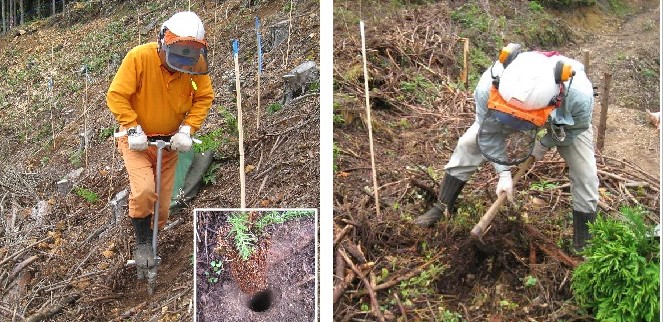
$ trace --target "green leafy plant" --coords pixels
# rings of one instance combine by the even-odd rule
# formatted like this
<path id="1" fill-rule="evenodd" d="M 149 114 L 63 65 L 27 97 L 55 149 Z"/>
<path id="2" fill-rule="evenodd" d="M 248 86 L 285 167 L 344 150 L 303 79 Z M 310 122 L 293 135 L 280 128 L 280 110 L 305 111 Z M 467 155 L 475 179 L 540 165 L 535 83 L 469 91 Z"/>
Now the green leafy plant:
<path id="1" fill-rule="evenodd" d="M 340 155 L 340 150 L 336 144 L 336 142 L 333 142 L 333 173 L 336 173 L 338 170 L 338 166 L 337 162 L 338 158 Z"/>
<path id="2" fill-rule="evenodd" d="M 71 154 L 69 158 L 70 163 L 74 166 L 76 167 L 80 167 L 82 164 L 82 159 L 84 152 L 84 150 L 77 150 L 77 151 Z"/>
<path id="3" fill-rule="evenodd" d="M 536 1 L 530 1 L 528 5 L 530 10 L 533 12 L 543 12 L 543 6 Z"/>
<path id="4" fill-rule="evenodd" d="M 203 183 L 206 184 L 215 184 L 216 182 L 217 173 L 218 169 L 222 166 L 218 163 L 212 163 L 207 170 L 203 176 Z"/>
<path id="5" fill-rule="evenodd" d="M 231 113 L 224 108 L 223 107 L 219 107 L 219 111 L 223 118 L 225 122 L 228 132 L 234 134 L 234 135 L 238 135 L 238 127 L 237 118 Z"/>
<path id="6" fill-rule="evenodd" d="M 534 277 L 530 275 L 529 275 L 522 279 L 522 280 L 525 286 L 527 287 L 531 287 L 535 286 L 538 280 Z"/>
<path id="7" fill-rule="evenodd" d="M 276 103 L 271 103 L 271 104 L 267 106 L 267 111 L 269 114 L 273 114 L 279 111 L 283 108 L 283 105 L 281 103 L 275 102 Z"/>
<path id="8" fill-rule="evenodd" d="M 642 218 L 646 212 L 641 208 L 622 207 L 620 211 L 626 220 L 620 220 L 599 218 L 589 227 L 592 238 L 582 253 L 587 259 L 574 270 L 571 288 L 575 299 L 579 305 L 591 310 L 598 321 L 659 321 L 659 261 L 660 255 L 659 242 L 652 237 L 654 228 L 646 226 Z"/>
<path id="9" fill-rule="evenodd" d="M 314 215 L 314 211 L 270 211 L 254 223 L 249 221 L 249 212 L 237 212 L 231 213 L 228 217 L 228 221 L 231 225 L 231 229 L 229 233 L 234 239 L 235 246 L 242 260 L 248 260 L 253 253 L 259 236 L 263 233 L 265 227 L 272 224 L 278 224 L 298 218 L 309 217 Z"/>
<path id="10" fill-rule="evenodd" d="M 83 198 L 89 203 L 94 203 L 98 201 L 99 199 L 98 195 L 94 192 L 85 188 L 79 187 L 75 188 L 75 193 L 79 196 Z"/>
<path id="11" fill-rule="evenodd" d="M 100 128 L 99 135 L 100 141 L 103 141 L 107 139 L 113 135 L 115 130 L 115 126 L 111 126 L 101 129 Z"/>
<path id="12" fill-rule="evenodd" d="M 202 142 L 194 145 L 194 150 L 198 153 L 202 153 L 208 151 L 213 151 L 223 144 L 223 129 L 218 128 L 211 132 L 201 136 L 198 139 Z"/>
<path id="13" fill-rule="evenodd" d="M 539 182 L 532 183 L 530 187 L 531 190 L 542 191 L 543 191 L 550 189 L 555 188 L 559 185 L 543 180 Z"/>

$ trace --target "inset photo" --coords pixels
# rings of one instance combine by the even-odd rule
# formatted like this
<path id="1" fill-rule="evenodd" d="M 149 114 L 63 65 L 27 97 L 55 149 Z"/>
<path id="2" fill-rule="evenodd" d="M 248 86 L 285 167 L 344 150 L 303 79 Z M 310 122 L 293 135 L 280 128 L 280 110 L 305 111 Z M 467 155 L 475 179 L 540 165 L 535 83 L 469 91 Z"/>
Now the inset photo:
<path id="1" fill-rule="evenodd" d="M 195 232 L 194 278 L 195 290 L 195 316 L 197 322 L 222 321 L 314 321 L 317 315 L 318 291 L 317 272 L 318 254 L 317 209 L 196 209 L 194 222 Z"/>

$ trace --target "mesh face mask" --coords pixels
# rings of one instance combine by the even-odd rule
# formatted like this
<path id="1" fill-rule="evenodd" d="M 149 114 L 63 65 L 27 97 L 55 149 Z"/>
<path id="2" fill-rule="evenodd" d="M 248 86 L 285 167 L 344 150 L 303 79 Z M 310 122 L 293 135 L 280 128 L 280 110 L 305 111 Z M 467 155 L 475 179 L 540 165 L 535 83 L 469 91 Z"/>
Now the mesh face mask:
<path id="1" fill-rule="evenodd" d="M 185 73 L 197 75 L 206 74 L 209 72 L 207 54 L 207 46 L 205 40 L 198 40 L 193 37 L 179 37 L 166 30 L 162 48 L 165 52 L 166 62 L 171 69 Z"/>
<path id="2" fill-rule="evenodd" d="M 489 109 L 481 125 L 476 139 L 481 153 L 488 160 L 495 163 L 508 166 L 515 165 L 523 162 L 531 155 L 536 139 L 538 127 L 532 123 L 519 119 L 505 113 L 495 110 Z"/>

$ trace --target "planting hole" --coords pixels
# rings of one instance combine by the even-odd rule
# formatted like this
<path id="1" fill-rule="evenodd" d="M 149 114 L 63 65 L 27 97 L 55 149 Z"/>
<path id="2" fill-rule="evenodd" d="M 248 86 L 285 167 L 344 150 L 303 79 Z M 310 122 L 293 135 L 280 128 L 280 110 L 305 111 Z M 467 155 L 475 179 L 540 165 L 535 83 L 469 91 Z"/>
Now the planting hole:
<path id="1" fill-rule="evenodd" d="M 272 293 L 271 288 L 255 293 L 248 303 L 248 306 L 252 311 L 257 312 L 263 312 L 267 310 L 271 307 L 272 301 Z"/>

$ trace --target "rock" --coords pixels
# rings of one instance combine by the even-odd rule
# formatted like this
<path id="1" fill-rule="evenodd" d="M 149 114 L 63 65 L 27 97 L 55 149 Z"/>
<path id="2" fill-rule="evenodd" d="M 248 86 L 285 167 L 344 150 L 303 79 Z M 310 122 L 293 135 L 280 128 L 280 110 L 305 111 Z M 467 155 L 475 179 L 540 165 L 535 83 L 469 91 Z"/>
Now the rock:
<path id="1" fill-rule="evenodd" d="M 31 217 L 35 222 L 37 226 L 41 226 L 44 222 L 44 218 L 48 215 L 49 211 L 49 204 L 47 200 L 42 200 L 37 202 L 36 207 L 32 208 Z"/>
<path id="2" fill-rule="evenodd" d="M 110 224 L 115 224 L 121 221 L 121 220 L 124 215 L 124 210 L 127 206 L 127 204 L 129 193 L 128 189 L 124 189 L 115 195 L 113 199 L 109 203 L 114 215 L 114 219 Z"/>
<path id="3" fill-rule="evenodd" d="M 62 179 L 56 183 L 58 193 L 63 196 L 66 196 L 73 188 L 73 182 L 71 182 L 71 180 L 64 178 Z"/>
<path id="4" fill-rule="evenodd" d="M 308 90 L 311 84 L 319 80 L 319 71 L 316 62 L 308 60 L 296 67 L 287 74 L 283 76 L 284 82 L 284 96 L 281 103 L 284 105 L 288 104 L 291 100 L 306 93 Z"/>

